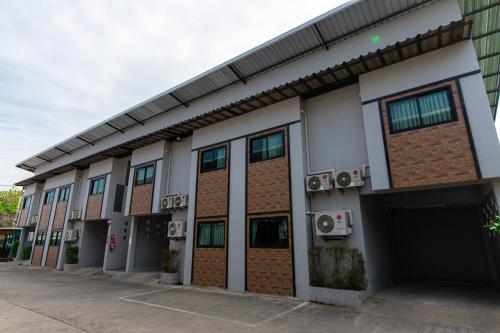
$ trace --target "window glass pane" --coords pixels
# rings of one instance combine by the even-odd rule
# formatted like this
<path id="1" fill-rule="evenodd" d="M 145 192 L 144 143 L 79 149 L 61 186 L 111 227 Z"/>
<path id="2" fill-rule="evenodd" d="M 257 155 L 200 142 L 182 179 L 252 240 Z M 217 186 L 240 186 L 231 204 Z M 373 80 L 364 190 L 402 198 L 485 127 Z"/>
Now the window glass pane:
<path id="1" fill-rule="evenodd" d="M 106 179 L 102 178 L 98 180 L 98 193 L 102 193 L 104 192 L 105 180 Z"/>
<path id="2" fill-rule="evenodd" d="M 98 187 L 98 183 L 95 179 L 92 183 L 92 187 L 91 194 L 97 194 Z"/>
<path id="3" fill-rule="evenodd" d="M 144 184 L 145 176 L 145 168 L 139 168 L 138 170 L 137 168 L 136 176 L 135 185 L 140 185 Z"/>
<path id="4" fill-rule="evenodd" d="M 268 152 L 267 157 L 270 158 L 278 157 L 283 155 L 283 134 L 284 133 L 280 132 L 271 135 L 267 137 L 267 146 Z"/>
<path id="5" fill-rule="evenodd" d="M 251 145 L 251 160 L 254 161 L 260 161 L 266 158 L 265 151 L 265 138 L 257 138 L 252 140 Z"/>
<path id="6" fill-rule="evenodd" d="M 200 223 L 199 226 L 198 245 L 201 246 L 210 246 L 211 224 L 209 223 Z"/>
<path id="7" fill-rule="evenodd" d="M 225 163 L 226 157 L 225 155 L 226 151 L 225 147 L 223 147 L 217 149 L 214 154 L 214 161 L 216 165 L 216 169 L 220 169 L 225 168 Z"/>
<path id="8" fill-rule="evenodd" d="M 213 169 L 214 167 L 213 158 L 214 160 L 214 151 L 207 151 L 202 154 L 202 170 L 205 171 L 209 171 Z"/>
<path id="9" fill-rule="evenodd" d="M 202 161 L 201 172 L 207 172 L 225 168 L 226 152 L 226 147 L 215 148 L 215 149 L 203 152 L 201 157 Z"/>
<path id="10" fill-rule="evenodd" d="M 421 123 L 416 98 L 409 98 L 403 100 L 391 103 L 389 105 L 392 127 L 393 131 L 400 131 L 405 129 L 417 127 L 421 126 Z"/>
<path id="11" fill-rule="evenodd" d="M 149 166 L 146 168 L 145 183 L 145 184 L 149 184 L 153 182 L 154 174 L 154 168 L 153 166 Z"/>
<path id="12" fill-rule="evenodd" d="M 420 110 L 422 125 L 429 125 L 443 122 L 448 121 L 452 119 L 452 112 L 448 96 L 448 91 L 446 90 L 439 91 L 422 96 L 418 97 L 418 103 Z"/>
<path id="13" fill-rule="evenodd" d="M 214 223 L 213 226 L 212 233 L 213 231 L 212 240 L 212 246 L 224 246 L 224 223 Z"/>
<path id="14" fill-rule="evenodd" d="M 276 217 L 278 218 L 258 219 L 251 220 L 251 247 L 272 248 L 288 248 L 289 244 L 288 239 L 288 221 L 286 217 Z"/>

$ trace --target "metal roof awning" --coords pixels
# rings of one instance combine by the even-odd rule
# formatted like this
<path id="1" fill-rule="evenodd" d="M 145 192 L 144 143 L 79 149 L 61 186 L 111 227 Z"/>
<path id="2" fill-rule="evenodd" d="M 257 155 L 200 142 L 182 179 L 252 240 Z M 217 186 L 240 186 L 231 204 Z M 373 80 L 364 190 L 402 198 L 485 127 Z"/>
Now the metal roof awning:
<path id="1" fill-rule="evenodd" d="M 120 145 L 44 174 L 39 175 L 18 183 L 15 185 L 22 186 L 73 170 L 75 168 L 84 168 L 92 163 L 112 157 L 122 157 L 130 155 L 133 150 L 161 140 L 174 140 L 192 135 L 194 130 L 237 116 L 262 108 L 287 99 L 299 96 L 309 98 L 356 83 L 362 74 L 382 68 L 466 40 L 471 37 L 472 23 L 468 18 L 427 32 L 401 42 L 351 60 L 330 68 L 309 75 L 288 83 L 235 102 L 202 115 L 182 122 Z"/>
<path id="2" fill-rule="evenodd" d="M 480 65 L 493 116 L 496 117 L 496 113 L 498 108 L 500 91 L 500 0 L 459 0 L 463 15 L 471 17 L 474 23 L 472 33 L 472 37 Z"/>
<path id="3" fill-rule="evenodd" d="M 302 56 L 325 48 L 330 49 L 333 45 L 396 16 L 430 3 L 437 0 L 353 0 L 328 12 L 245 53 L 137 105 L 72 137 L 20 162 L 17 167 L 33 172 L 39 166 L 52 161 L 85 146 L 94 144 L 99 141 L 116 133 L 124 132 L 134 126 L 139 126 L 161 114 L 168 112 L 179 107 L 188 107 L 191 102 L 215 92 L 236 84 L 243 84 L 259 75 L 290 62 Z"/>

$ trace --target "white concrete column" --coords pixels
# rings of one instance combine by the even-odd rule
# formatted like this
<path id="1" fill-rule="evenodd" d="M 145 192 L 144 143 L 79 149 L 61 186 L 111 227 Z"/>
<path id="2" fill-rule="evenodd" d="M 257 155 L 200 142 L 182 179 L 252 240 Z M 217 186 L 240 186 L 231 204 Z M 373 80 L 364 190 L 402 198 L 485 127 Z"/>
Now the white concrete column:
<path id="1" fill-rule="evenodd" d="M 126 272 L 130 272 L 134 270 L 135 251 L 137 239 L 138 223 L 137 217 L 132 217 L 130 224 L 130 228 L 129 241 L 127 252 L 126 266 L 125 270 Z"/>
<path id="2" fill-rule="evenodd" d="M 309 301 L 309 276 L 308 251 L 310 235 L 308 220 L 306 213 L 308 209 L 305 188 L 305 180 L 306 174 L 304 146 L 301 123 L 296 123 L 289 126 L 289 137 L 290 143 L 289 148 L 290 154 L 291 182 L 291 186 L 293 225 L 294 266 L 295 272 L 295 283 L 296 297 Z"/>
<path id="3" fill-rule="evenodd" d="M 187 231 L 186 244 L 184 258 L 184 264 L 183 285 L 190 285 L 192 281 L 192 274 L 193 244 L 194 237 L 195 215 L 196 192 L 197 176 L 197 166 L 198 152 L 194 150 L 191 154 L 190 179 L 189 190 L 189 201 L 187 221 Z"/>
<path id="4" fill-rule="evenodd" d="M 229 220 L 228 236 L 229 240 L 228 245 L 228 289 L 236 291 L 245 291 L 245 196 L 246 188 L 245 179 L 246 165 L 245 167 L 246 139 L 242 138 L 231 142 L 230 157 L 230 172 L 229 215 L 228 222 Z"/>

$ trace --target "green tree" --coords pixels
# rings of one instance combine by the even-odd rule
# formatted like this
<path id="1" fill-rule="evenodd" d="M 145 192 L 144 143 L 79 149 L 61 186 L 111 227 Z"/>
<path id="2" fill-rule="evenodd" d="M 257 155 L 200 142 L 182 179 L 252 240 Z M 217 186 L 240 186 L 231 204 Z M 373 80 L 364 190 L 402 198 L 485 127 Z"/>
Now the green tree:
<path id="1" fill-rule="evenodd" d="M 10 227 L 15 225 L 16 214 L 20 200 L 22 196 L 22 190 L 15 187 L 13 187 L 7 190 L 0 191 L 0 227 Z"/>

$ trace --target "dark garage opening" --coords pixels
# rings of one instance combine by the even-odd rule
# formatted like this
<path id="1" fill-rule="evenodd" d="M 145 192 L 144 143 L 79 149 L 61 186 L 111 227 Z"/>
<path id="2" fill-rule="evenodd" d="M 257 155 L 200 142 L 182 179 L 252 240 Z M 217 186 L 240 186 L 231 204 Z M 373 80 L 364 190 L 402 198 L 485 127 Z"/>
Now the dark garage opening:
<path id="1" fill-rule="evenodd" d="M 477 207 L 454 206 L 427 208 L 391 210 L 389 216 L 390 229 L 392 233 L 392 246 L 393 268 L 396 281 L 407 280 L 432 280 L 466 282 L 487 282 L 491 280 L 491 276 L 483 231 L 479 219 Z"/>

